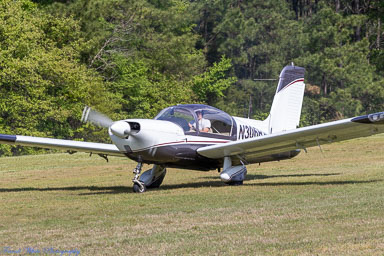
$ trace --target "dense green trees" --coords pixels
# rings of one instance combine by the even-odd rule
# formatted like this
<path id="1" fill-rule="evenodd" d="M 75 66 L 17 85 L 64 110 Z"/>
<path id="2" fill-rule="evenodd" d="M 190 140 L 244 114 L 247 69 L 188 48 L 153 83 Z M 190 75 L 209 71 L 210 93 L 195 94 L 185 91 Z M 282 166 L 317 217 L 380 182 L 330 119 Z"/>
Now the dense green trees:
<path id="1" fill-rule="evenodd" d="M 382 3 L 378 1 L 354 1 L 350 2 L 340 1 L 333 2 L 311 1 L 260 1 L 256 0 L 244 1 L 228 1 L 222 0 L 213 2 L 209 1 L 196 1 L 195 6 L 200 16 L 198 29 L 202 37 L 201 44 L 205 51 L 207 60 L 215 60 L 223 54 L 232 59 L 235 74 L 238 79 L 236 86 L 227 89 L 227 98 L 219 100 L 216 104 L 233 114 L 242 115 L 247 114 L 251 94 L 253 117 L 265 117 L 269 110 L 272 97 L 275 91 L 275 82 L 256 81 L 253 79 L 276 79 L 282 67 L 292 62 L 307 69 L 307 92 L 303 112 L 303 123 L 314 124 L 325 121 L 384 109 L 382 66 L 384 62 L 380 59 L 381 45 L 376 42 L 381 41 L 382 32 L 379 26 L 383 18 Z M 215 9 L 215 4 L 221 6 Z"/>
<path id="2" fill-rule="evenodd" d="M 306 110 L 312 117 L 307 120 L 311 123 L 317 123 L 322 121 L 367 113 L 384 109 L 383 87 L 384 81 L 379 71 L 379 66 L 372 64 L 372 53 L 369 34 L 371 29 L 369 16 L 357 13 L 349 14 L 340 12 L 341 7 L 337 6 L 338 11 L 334 11 L 331 6 L 319 5 L 316 12 L 308 18 L 304 26 L 304 32 L 307 39 L 304 45 L 305 54 L 296 60 L 308 69 L 307 81 L 319 88 L 319 95 L 312 97 L 311 102 L 311 108 Z"/>
<path id="3" fill-rule="evenodd" d="M 4 133 L 92 140 L 105 140 L 104 132 L 87 125 L 82 125 L 79 121 L 83 105 L 91 105 L 110 115 L 114 119 L 132 117 L 152 118 L 159 110 L 167 106 L 180 103 L 207 103 L 223 109 L 231 114 L 245 116 L 249 114 L 249 104 L 252 110 L 251 116 L 255 118 L 266 118 L 275 90 L 277 81 L 267 81 L 259 79 L 277 79 L 282 67 L 292 62 L 307 69 L 306 80 L 307 86 L 302 118 L 302 125 L 314 124 L 324 121 L 376 111 L 384 110 L 384 89 L 383 34 L 384 4 L 378 0 L 331 1 L 305 0 L 251 0 L 247 1 L 223 0 L 208 1 L 194 0 L 68 0 L 64 1 L 46 0 L 1 0 L 0 5 L 0 94 L 2 98 L 0 105 L 0 132 Z M 26 149 L 0 146 L 0 154 L 17 154 L 26 153 Z"/>
<path id="4" fill-rule="evenodd" d="M 0 110 L 0 129 L 2 133 L 18 134 L 40 136 L 47 136 L 76 138 L 81 125 L 79 121 L 83 104 L 91 104 L 103 109 L 108 101 L 109 94 L 100 75 L 79 62 L 79 49 L 84 47 L 81 37 L 78 23 L 74 19 L 56 18 L 37 9 L 36 5 L 28 1 L 0 1 L 0 93 L 1 97 Z M 2 153 L 10 153 L 10 147 L 1 146 Z M 13 153 L 24 151 L 29 149 L 14 148 Z"/>
<path id="5" fill-rule="evenodd" d="M 277 78 L 282 68 L 302 53 L 302 27 L 294 18 L 293 14 L 284 0 L 272 1 L 255 0 L 249 1 L 235 1 L 222 0 L 216 1 L 197 1 L 193 5 L 200 17 L 198 24 L 199 31 L 202 35 L 201 41 L 208 60 L 212 62 L 224 55 L 231 59 L 234 67 L 234 73 L 238 79 L 236 86 L 228 89 L 226 99 L 220 99 L 216 105 L 233 114 L 242 115 L 248 111 L 249 97 L 252 95 L 256 117 L 263 117 L 269 110 L 272 98 L 276 88 L 276 83 L 254 81 L 254 79 Z"/>
<path id="6" fill-rule="evenodd" d="M 125 1 L 121 0 L 109 1 L 102 0 L 94 1 L 80 0 L 69 4 L 56 3 L 48 8 L 58 15 L 71 16 L 81 21 L 84 38 L 89 42 L 88 47 L 82 54 L 84 60 L 90 68 L 96 69 L 104 78 L 109 89 L 116 97 L 121 106 L 119 113 L 121 117 L 138 117 L 152 118 L 161 109 L 169 105 L 194 101 L 196 97 L 192 90 L 194 81 L 202 74 L 207 67 L 202 51 L 195 48 L 198 35 L 192 31 L 194 27 L 191 16 L 188 11 L 189 3 L 181 1 Z"/>

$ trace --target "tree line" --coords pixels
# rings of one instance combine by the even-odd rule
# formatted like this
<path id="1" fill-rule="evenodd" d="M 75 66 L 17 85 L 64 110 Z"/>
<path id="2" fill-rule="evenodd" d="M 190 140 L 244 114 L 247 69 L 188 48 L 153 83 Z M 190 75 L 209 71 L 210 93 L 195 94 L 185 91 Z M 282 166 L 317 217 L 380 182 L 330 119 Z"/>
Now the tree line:
<path id="1" fill-rule="evenodd" d="M 323 0 L 218 0 L 212 1 L 196 0 L 17 0 L 0 0 L 0 133 L 17 134 L 94 141 L 107 141 L 106 131 L 81 123 L 80 119 L 84 105 L 92 106 L 115 119 L 128 118 L 153 118 L 162 108 L 172 105 L 186 103 L 206 103 L 222 109 L 233 115 L 262 119 L 268 115 L 277 83 L 279 73 L 284 66 L 293 63 L 306 68 L 306 95 L 304 101 L 301 124 L 306 125 L 384 110 L 384 50 L 383 36 L 384 2 L 377 0 Z M 33 153 L 39 150 L 1 145 L 0 155 L 16 155 Z"/>

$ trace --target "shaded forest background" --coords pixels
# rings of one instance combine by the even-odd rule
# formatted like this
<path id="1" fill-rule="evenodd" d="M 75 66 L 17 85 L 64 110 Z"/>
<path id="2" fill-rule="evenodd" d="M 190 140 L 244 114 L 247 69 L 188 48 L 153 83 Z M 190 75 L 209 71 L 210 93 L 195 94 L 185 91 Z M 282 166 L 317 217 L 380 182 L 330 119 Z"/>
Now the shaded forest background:
<path id="1" fill-rule="evenodd" d="M 384 110 L 384 1 L 376 0 L 235 0 L 78 0 L 74 1 L 34 0 L 0 0 L 0 133 L 39 136 L 92 141 L 107 141 L 106 131 L 80 123 L 83 106 L 89 105 L 109 115 L 114 119 L 129 118 L 153 118 L 162 108 L 172 105 L 186 103 L 205 103 L 219 108 L 233 115 L 262 119 L 268 115 L 278 81 L 262 79 L 277 79 L 282 68 L 292 62 L 306 68 L 306 91 L 301 122 L 302 126 Z M 35 153 L 40 150 L 0 145 L 0 155 L 15 155 Z"/>

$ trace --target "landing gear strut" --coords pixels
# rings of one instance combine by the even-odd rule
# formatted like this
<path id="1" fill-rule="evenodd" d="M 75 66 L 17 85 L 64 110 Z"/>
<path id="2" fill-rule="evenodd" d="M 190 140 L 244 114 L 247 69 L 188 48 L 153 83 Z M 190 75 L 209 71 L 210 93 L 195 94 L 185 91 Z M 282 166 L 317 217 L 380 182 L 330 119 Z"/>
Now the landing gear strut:
<path id="1" fill-rule="evenodd" d="M 133 191 L 137 193 L 142 193 L 146 191 L 146 187 L 144 183 L 141 181 L 139 179 L 142 167 L 142 162 L 139 162 L 136 167 L 133 171 L 133 172 L 135 175 L 132 181 L 134 183 L 133 187 Z"/>

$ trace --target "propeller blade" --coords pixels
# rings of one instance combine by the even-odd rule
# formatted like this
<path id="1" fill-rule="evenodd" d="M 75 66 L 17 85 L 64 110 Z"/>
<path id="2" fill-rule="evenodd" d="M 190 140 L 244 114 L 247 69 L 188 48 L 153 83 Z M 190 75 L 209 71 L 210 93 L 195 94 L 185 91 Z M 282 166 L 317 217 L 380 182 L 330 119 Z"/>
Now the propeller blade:
<path id="1" fill-rule="evenodd" d="M 87 106 L 85 106 L 82 116 L 81 121 L 85 123 L 88 122 L 101 127 L 109 128 L 113 123 L 113 122 L 110 118 L 103 114 L 94 110 Z"/>

